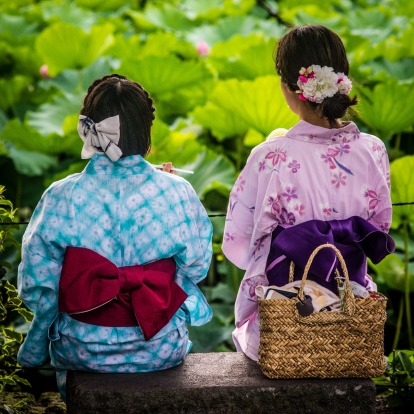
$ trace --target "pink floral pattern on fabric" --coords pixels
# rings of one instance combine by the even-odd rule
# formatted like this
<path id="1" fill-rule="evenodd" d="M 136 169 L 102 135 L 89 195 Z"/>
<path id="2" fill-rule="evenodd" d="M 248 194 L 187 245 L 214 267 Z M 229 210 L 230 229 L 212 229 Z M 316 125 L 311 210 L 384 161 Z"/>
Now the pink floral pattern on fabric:
<path id="1" fill-rule="evenodd" d="M 370 189 L 369 189 L 365 192 L 364 196 L 368 198 L 369 200 L 369 210 L 374 210 L 377 206 L 379 202 L 380 204 L 381 199 L 380 194 L 377 194 L 374 190 Z"/>
<path id="2" fill-rule="evenodd" d="M 328 148 L 325 154 L 321 154 L 321 158 L 324 162 L 328 164 L 330 169 L 335 169 L 339 168 L 345 172 L 349 175 L 353 175 L 352 171 L 341 162 L 337 161 L 339 157 L 340 159 L 343 155 L 351 153 L 350 152 L 351 147 L 347 144 L 341 144 L 332 148 Z"/>
<path id="3" fill-rule="evenodd" d="M 278 218 L 279 223 L 282 224 L 289 224 L 291 225 L 295 224 L 296 220 L 296 218 L 293 212 L 288 212 L 286 208 L 282 207 L 281 212 Z"/>
<path id="4" fill-rule="evenodd" d="M 271 205 L 271 210 L 272 214 L 276 216 L 280 214 L 281 210 L 281 207 L 279 203 L 281 199 L 281 197 L 282 196 L 278 195 L 275 197 L 269 196 L 268 200 L 268 204 Z"/>
<path id="5" fill-rule="evenodd" d="M 266 163 L 265 159 L 264 161 L 259 162 L 259 172 L 264 171 L 265 169 Z"/>
<path id="6" fill-rule="evenodd" d="M 241 192 L 244 191 L 244 187 L 246 184 L 246 180 L 242 177 L 244 176 L 240 175 L 237 180 L 236 183 L 237 192 Z"/>
<path id="7" fill-rule="evenodd" d="M 228 241 L 232 241 L 236 238 L 228 232 L 225 232 L 224 236 L 224 240 L 228 242 Z"/>
<path id="8" fill-rule="evenodd" d="M 309 220 L 340 220 L 355 216 L 362 217 L 386 232 L 391 221 L 391 202 L 389 192 L 389 165 L 385 147 L 378 138 L 359 131 L 355 124 L 351 122 L 338 129 L 326 129 L 301 121 L 283 136 L 273 137 L 254 148 L 244 168 L 231 193 L 223 240 L 223 252 L 228 259 L 246 272 L 239 291 L 235 306 L 236 326 L 233 336 L 238 351 L 243 351 L 253 359 L 257 359 L 257 349 L 259 342 L 259 333 L 255 289 L 259 277 L 265 280 L 268 248 L 270 248 L 272 231 L 279 225 L 287 226 L 299 224 Z M 261 280 L 262 285 L 267 281 Z"/>
<path id="9" fill-rule="evenodd" d="M 346 184 L 346 182 L 347 176 L 341 172 L 338 173 L 340 174 L 333 173 L 331 176 L 331 182 L 336 188 L 340 188 L 341 185 L 345 186 Z"/>
<path id="10" fill-rule="evenodd" d="M 301 205 L 296 205 L 294 209 L 300 216 L 303 216 L 305 214 L 304 211 L 304 207 L 301 203 Z"/>
<path id="11" fill-rule="evenodd" d="M 286 198 L 286 200 L 288 203 L 293 199 L 297 199 L 298 197 L 298 195 L 296 193 L 296 188 L 287 186 L 282 194 L 282 196 Z"/>
<path id="12" fill-rule="evenodd" d="M 279 147 L 272 151 L 268 152 L 264 158 L 272 161 L 272 165 L 275 166 L 279 164 L 279 162 L 285 162 L 287 158 L 286 151 L 284 151 Z"/>
<path id="13" fill-rule="evenodd" d="M 288 164 L 288 168 L 290 168 L 292 173 L 297 173 L 300 168 L 300 164 L 295 160 L 294 160 Z"/>

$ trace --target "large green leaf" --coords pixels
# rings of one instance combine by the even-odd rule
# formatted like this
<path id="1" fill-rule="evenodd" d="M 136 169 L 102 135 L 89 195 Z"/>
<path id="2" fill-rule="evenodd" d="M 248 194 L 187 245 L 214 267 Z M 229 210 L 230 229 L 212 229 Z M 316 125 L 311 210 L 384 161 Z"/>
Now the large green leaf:
<path id="1" fill-rule="evenodd" d="M 226 191 L 228 193 L 234 183 L 235 170 L 233 164 L 224 156 L 208 149 L 197 141 L 197 135 L 199 132 L 194 126 L 183 123 L 178 125 L 176 129 L 169 129 L 167 125 L 159 121 L 156 121 L 152 132 L 152 144 L 151 153 L 146 159 L 153 164 L 160 164 L 164 162 L 170 161 L 177 167 L 194 171 L 193 175 L 181 173 L 193 186 L 200 198 L 203 198 L 206 193 L 212 190 Z"/>
<path id="2" fill-rule="evenodd" d="M 36 112 L 29 111 L 27 115 L 27 121 L 30 126 L 34 128 L 40 133 L 44 135 L 48 135 L 54 133 L 59 135 L 63 135 L 63 125 L 67 116 L 75 114 L 79 114 L 82 104 L 84 93 L 75 95 L 69 94 L 62 96 L 56 95 L 52 101 L 41 105 Z"/>
<path id="3" fill-rule="evenodd" d="M 206 193 L 212 190 L 224 187 L 229 191 L 234 183 L 235 168 L 229 160 L 221 154 L 218 154 L 211 150 L 205 150 L 199 154 L 196 160 L 192 163 L 185 164 L 184 167 L 194 171 L 194 174 L 187 177 L 186 178 L 192 185 L 201 199 L 202 199 Z"/>
<path id="4" fill-rule="evenodd" d="M 277 40 L 265 38 L 263 34 L 256 33 L 248 36 L 235 35 L 229 40 L 225 42 L 219 42 L 213 47 L 209 56 L 209 60 L 219 73 L 222 78 L 254 79 L 259 76 L 274 74 L 275 70 L 272 56 Z"/>
<path id="5" fill-rule="evenodd" d="M 86 94 L 87 89 L 91 85 L 93 81 L 111 72 L 112 70 L 112 60 L 107 57 L 102 57 L 98 59 L 88 67 L 80 70 L 68 69 L 61 72 L 55 77 L 43 80 L 40 82 L 40 86 L 45 89 L 49 89 L 53 86 L 63 93 L 72 95 L 75 93 L 82 94 Z M 79 105 L 81 105 L 81 101 L 79 101 Z"/>
<path id="6" fill-rule="evenodd" d="M 384 259 L 378 264 L 375 265 L 371 263 L 370 264 L 374 269 L 377 274 L 378 281 L 376 278 L 375 281 L 377 282 L 384 283 L 392 289 L 399 290 L 397 291 L 404 292 L 405 290 L 405 280 L 404 265 L 403 261 L 399 256 L 395 254 L 391 254 Z M 411 265 L 411 270 L 409 267 L 409 288 L 410 292 L 414 292 L 414 273 Z"/>
<path id="7" fill-rule="evenodd" d="M 197 135 L 198 131 L 193 130 L 185 124 L 170 128 L 170 127 L 158 119 L 157 118 L 152 129 L 152 143 L 151 152 L 147 158 L 148 161 L 154 164 L 159 164 L 170 161 L 177 167 L 183 167 L 186 163 L 193 162 L 199 153 L 204 149 L 201 144 L 197 141 Z"/>
<path id="8" fill-rule="evenodd" d="M 184 61 L 172 55 L 163 57 L 157 56 L 148 56 L 142 59 L 124 61 L 119 69 L 119 72 L 140 83 L 145 87 L 155 99 L 157 109 L 162 116 L 184 114 L 190 110 L 196 105 L 204 103 L 207 97 L 212 79 L 212 75 L 203 62 Z"/>
<path id="9" fill-rule="evenodd" d="M 158 28 L 165 30 L 172 30 L 183 31 L 188 30 L 194 26 L 195 24 L 181 9 L 176 6 L 166 3 L 159 5 L 155 5 L 149 2 L 143 12 L 128 11 L 128 14 L 134 21 L 138 29 L 150 30 L 154 30 Z"/>
<path id="10" fill-rule="evenodd" d="M 219 82 L 210 97 L 209 101 L 205 106 L 196 108 L 193 114 L 196 121 L 210 130 L 220 140 L 232 137 L 246 133 L 249 128 L 253 128 L 264 135 L 268 135 L 273 130 L 278 127 L 289 128 L 298 121 L 297 117 L 287 106 L 279 85 L 279 78 L 275 76 L 264 76 L 251 81 L 242 81 L 233 79 Z"/>
<path id="11" fill-rule="evenodd" d="M 109 25 L 96 26 L 92 27 L 91 32 L 87 33 L 79 28 L 67 23 L 56 23 L 46 28 L 36 39 L 36 50 L 48 66 L 49 72 L 52 76 L 68 68 L 80 69 L 89 66 L 111 46 L 114 40 L 113 33 L 113 27 Z"/>
<path id="12" fill-rule="evenodd" d="M 83 8 L 88 8 L 95 11 L 103 11 L 103 12 L 116 10 L 120 8 L 126 4 L 125 0 L 104 0 L 106 1 L 98 0 L 76 0 L 76 3 Z"/>
<path id="13" fill-rule="evenodd" d="M 232 342 L 231 337 L 232 331 L 234 330 L 234 326 L 224 326 L 220 319 L 215 317 L 207 324 L 201 327 L 189 326 L 189 337 L 193 344 L 192 352 L 211 352 L 215 351 L 220 344 L 224 342 Z"/>
<path id="14" fill-rule="evenodd" d="M 414 80 L 414 57 L 409 57 L 402 59 L 398 61 L 391 61 L 383 57 L 382 57 L 375 60 L 368 62 L 359 69 L 366 79 L 382 81 L 387 78 L 395 78 L 399 80 Z"/>
<path id="15" fill-rule="evenodd" d="M 207 1 L 191 0 L 182 0 L 181 5 L 187 16 L 192 19 L 205 20 L 217 20 L 219 17 L 229 15 L 240 15 L 247 14 L 254 6 L 256 2 L 253 0 L 211 0 Z"/>
<path id="16" fill-rule="evenodd" d="M 390 167 L 391 173 L 391 195 L 393 203 L 408 203 L 414 201 L 414 155 L 405 156 L 392 162 Z M 393 215 L 392 228 L 396 229 L 404 222 L 409 223 L 411 226 L 414 222 L 414 205 L 396 206 L 393 210 Z"/>
<path id="17" fill-rule="evenodd" d="M 171 99 L 172 95 L 181 89 L 191 87 L 195 88 L 212 76 L 206 67 L 202 62 L 183 61 L 174 56 L 163 57 L 155 56 L 149 56 L 143 59 L 124 61 L 119 69 L 120 72 L 125 74 L 132 79 L 141 83 L 154 95 L 161 99 Z"/>
<path id="18" fill-rule="evenodd" d="M 188 42 L 178 38 L 177 35 L 171 32 L 165 32 L 159 31 L 150 34 L 145 38 L 140 35 L 134 35 L 127 37 L 123 35 L 117 35 L 113 47 L 108 52 L 111 56 L 119 58 L 125 61 L 132 59 L 141 59 L 147 56 L 168 56 L 172 54 L 176 55 L 182 58 L 196 58 L 196 50 L 195 46 Z"/>
<path id="19" fill-rule="evenodd" d="M 379 135 L 382 139 L 386 140 L 396 133 L 405 131 L 413 126 L 414 122 L 414 93 L 413 82 L 409 83 L 401 83 L 392 79 L 380 84 L 379 84 L 372 90 L 365 88 L 360 88 L 359 93 L 361 101 L 358 107 L 359 116 L 365 124 L 369 126 L 375 134 Z"/>
<path id="20" fill-rule="evenodd" d="M 9 158 L 11 158 L 16 169 L 20 174 L 31 176 L 41 176 L 45 174 L 50 168 L 56 166 L 57 160 L 53 157 L 38 152 L 26 151 L 18 149 L 14 147 L 9 147 L 8 154 Z"/>
<path id="21" fill-rule="evenodd" d="M 18 119 L 12 119 L 0 133 L 0 139 L 13 144 L 19 150 L 31 151 L 49 155 L 56 155 L 60 153 L 69 152 L 73 151 L 74 146 L 76 148 L 76 152 L 80 154 L 81 146 L 81 140 L 77 137 L 73 138 L 73 134 L 63 137 L 56 134 L 46 135 L 41 134 L 27 124 L 22 124 Z"/>
<path id="22" fill-rule="evenodd" d="M 375 44 L 384 40 L 393 33 L 397 33 L 403 27 L 407 25 L 408 19 L 402 16 L 393 16 L 391 9 L 381 8 L 371 9 L 355 9 L 349 12 L 347 24 L 351 34 L 370 40 L 371 44 Z"/>
<path id="23" fill-rule="evenodd" d="M 75 3 L 70 2 L 57 4 L 50 2 L 42 2 L 40 6 L 44 19 L 50 24 L 57 22 L 63 22 L 72 24 L 81 28 L 85 30 L 89 30 L 93 25 L 97 23 L 98 16 L 90 11 L 77 7 Z"/>
<path id="24" fill-rule="evenodd" d="M 24 15 L 9 15 L 4 13 L 0 13 L 0 37 L 13 41 L 23 36 L 27 36 L 35 33 L 37 29 L 37 25 L 33 23 L 29 23 L 26 19 Z"/>
<path id="25" fill-rule="evenodd" d="M 26 76 L 16 75 L 11 78 L 0 78 L 0 109 L 6 110 L 21 100 L 31 81 L 31 79 Z"/>
<path id="26" fill-rule="evenodd" d="M 252 16 L 231 16 L 217 21 L 213 24 L 199 26 L 184 34 L 187 38 L 187 39 L 197 45 L 200 41 L 204 41 L 211 46 L 218 42 L 228 40 L 237 34 L 246 36 L 254 32 L 258 24 L 258 20 Z"/>

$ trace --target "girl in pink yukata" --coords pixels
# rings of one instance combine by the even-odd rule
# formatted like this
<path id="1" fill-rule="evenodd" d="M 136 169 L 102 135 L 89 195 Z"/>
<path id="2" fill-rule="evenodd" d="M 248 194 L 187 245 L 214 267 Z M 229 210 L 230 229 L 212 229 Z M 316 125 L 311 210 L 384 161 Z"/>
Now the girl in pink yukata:
<path id="1" fill-rule="evenodd" d="M 231 192 L 224 231 L 223 250 L 226 257 L 239 268 L 246 270 L 235 304 L 236 326 L 233 337 L 237 350 L 243 352 L 251 359 L 258 360 L 259 335 L 258 306 L 255 286 L 269 284 L 267 269 L 273 231 L 313 220 L 327 221 L 357 218 L 381 233 L 388 231 L 391 221 L 391 207 L 389 177 L 389 163 L 385 146 L 379 138 L 360 131 L 354 122 L 341 122 L 348 108 L 358 103 L 356 97 L 349 96 L 352 85 L 348 76 L 349 66 L 344 46 L 340 38 L 330 30 L 321 26 L 307 25 L 293 29 L 279 40 L 276 58 L 276 69 L 281 78 L 281 87 L 287 103 L 292 111 L 299 115 L 300 122 L 280 136 L 280 129 L 270 134 L 267 140 L 253 149 Z M 362 283 L 367 290 L 376 290 L 376 286 L 364 268 Z M 289 283 L 287 270 L 284 283 Z"/>

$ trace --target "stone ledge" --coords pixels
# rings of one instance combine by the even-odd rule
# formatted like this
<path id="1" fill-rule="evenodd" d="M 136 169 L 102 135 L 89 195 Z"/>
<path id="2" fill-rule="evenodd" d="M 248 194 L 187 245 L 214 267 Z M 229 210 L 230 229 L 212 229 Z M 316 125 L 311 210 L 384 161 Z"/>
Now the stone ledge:
<path id="1" fill-rule="evenodd" d="M 165 371 L 131 374 L 102 374 L 73 371 L 68 373 L 68 387 L 67 404 L 68 414 L 137 413 L 163 414 L 184 413 L 196 414 L 201 413 L 227 414 L 250 413 L 289 413 L 366 414 L 375 413 L 375 386 L 370 379 L 314 379 L 274 380 L 266 378 L 255 363 L 240 353 L 189 354 L 182 365 Z"/>

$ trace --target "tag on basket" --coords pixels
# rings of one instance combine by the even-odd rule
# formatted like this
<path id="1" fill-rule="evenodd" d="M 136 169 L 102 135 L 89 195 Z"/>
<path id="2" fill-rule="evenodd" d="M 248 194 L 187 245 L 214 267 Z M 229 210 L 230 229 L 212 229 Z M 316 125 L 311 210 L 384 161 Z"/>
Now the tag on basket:
<path id="1" fill-rule="evenodd" d="M 314 310 L 311 297 L 305 294 L 305 298 L 302 302 L 299 298 L 299 300 L 296 304 L 296 305 L 299 315 L 306 317 L 312 314 Z"/>

